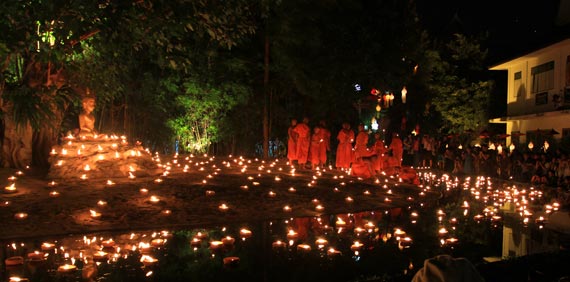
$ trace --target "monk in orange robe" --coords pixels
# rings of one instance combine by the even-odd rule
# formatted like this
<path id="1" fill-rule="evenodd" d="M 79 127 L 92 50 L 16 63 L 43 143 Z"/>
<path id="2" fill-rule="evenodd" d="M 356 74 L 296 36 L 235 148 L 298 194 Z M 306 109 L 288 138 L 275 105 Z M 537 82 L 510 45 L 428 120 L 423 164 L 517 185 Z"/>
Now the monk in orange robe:
<path id="1" fill-rule="evenodd" d="M 374 151 L 376 155 L 376 160 L 375 158 L 373 167 L 376 172 L 376 173 L 380 173 L 384 168 L 386 160 L 386 156 L 385 155 L 387 151 L 387 149 L 382 139 L 381 138 L 379 133 L 375 133 L 374 135 L 375 139 L 374 147 Z"/>
<path id="2" fill-rule="evenodd" d="M 318 167 L 320 166 L 320 149 L 322 141 L 321 129 L 317 126 L 313 129 L 313 133 L 311 137 L 311 140 L 309 152 L 311 167 L 314 170 Z"/>
<path id="3" fill-rule="evenodd" d="M 293 130 L 298 136 L 296 150 L 296 158 L 298 162 L 300 169 L 304 169 L 308 158 L 310 143 L 311 130 L 308 125 L 308 118 L 304 118 L 302 122 L 297 124 Z"/>
<path id="4" fill-rule="evenodd" d="M 321 139 L 319 151 L 319 158 L 320 164 L 323 168 L 326 165 L 327 161 L 327 154 L 330 150 L 330 139 L 331 135 L 330 131 L 326 128 L 326 124 L 325 121 L 320 121 L 320 131 Z"/>
<path id="5" fill-rule="evenodd" d="M 342 128 L 339 132 L 337 136 L 339 143 L 337 148 L 336 159 L 336 169 L 349 169 L 352 161 L 353 156 L 352 145 L 355 136 L 353 131 L 350 128 L 350 123 L 343 123 Z"/>
<path id="6" fill-rule="evenodd" d="M 297 159 L 296 154 L 296 150 L 298 135 L 294 130 L 294 129 L 297 124 L 297 120 L 292 118 L 290 127 L 288 129 L 288 143 L 287 150 L 288 148 L 287 156 L 290 165 L 293 165 L 293 162 Z"/>
<path id="7" fill-rule="evenodd" d="M 395 160 L 395 162 L 399 168 L 401 164 L 403 153 L 403 145 L 402 141 L 396 133 L 392 133 L 392 140 L 389 147 L 392 151 L 392 156 Z"/>
<path id="8" fill-rule="evenodd" d="M 355 159 L 358 160 L 369 157 L 375 154 L 374 153 L 374 152 L 368 149 L 367 146 L 369 137 L 367 132 L 364 129 L 364 125 L 359 125 L 358 128 L 359 131 L 357 136 L 355 145 L 354 150 Z"/>
<path id="9" fill-rule="evenodd" d="M 373 165 L 370 157 L 376 153 L 367 147 L 369 137 L 367 132 L 365 130 L 363 125 L 359 125 L 358 129 L 359 131 L 358 136 L 357 134 L 354 150 L 355 159 L 352 165 L 352 175 L 364 178 L 369 178 L 374 174 Z"/>

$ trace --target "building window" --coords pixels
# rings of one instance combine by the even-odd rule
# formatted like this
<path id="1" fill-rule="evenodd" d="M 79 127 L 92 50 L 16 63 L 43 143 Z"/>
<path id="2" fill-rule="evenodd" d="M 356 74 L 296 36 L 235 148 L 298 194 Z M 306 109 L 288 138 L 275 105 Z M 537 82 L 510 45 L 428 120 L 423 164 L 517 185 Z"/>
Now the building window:
<path id="1" fill-rule="evenodd" d="M 524 86 L 522 83 L 522 73 L 523 72 L 519 71 L 515 73 L 514 74 L 514 79 L 513 90 L 514 88 L 513 94 L 514 92 L 514 97 L 518 97 L 525 96 L 525 91 Z"/>
<path id="2" fill-rule="evenodd" d="M 554 88 L 554 61 L 552 61 L 547 63 L 540 65 L 531 68 L 532 82 L 532 94 L 545 92 Z"/>
<path id="3" fill-rule="evenodd" d="M 548 103 L 548 92 L 543 92 L 541 93 L 537 93 L 535 97 L 535 105 L 544 105 Z"/>

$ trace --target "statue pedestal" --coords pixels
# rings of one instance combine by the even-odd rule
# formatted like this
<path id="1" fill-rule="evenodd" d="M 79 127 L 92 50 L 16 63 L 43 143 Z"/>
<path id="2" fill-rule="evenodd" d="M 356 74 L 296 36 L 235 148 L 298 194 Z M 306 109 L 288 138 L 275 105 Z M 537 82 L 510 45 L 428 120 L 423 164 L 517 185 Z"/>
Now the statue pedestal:
<path id="1" fill-rule="evenodd" d="M 125 138 L 103 135 L 96 135 L 92 137 L 84 136 L 80 138 L 75 138 L 67 137 L 62 145 L 54 146 L 49 159 L 50 165 L 50 170 L 47 176 L 52 179 L 90 179 L 113 178 L 122 178 L 127 177 L 132 178 L 159 175 L 162 171 L 153 159 L 151 154 L 145 150 L 139 145 L 133 146 L 129 145 Z"/>

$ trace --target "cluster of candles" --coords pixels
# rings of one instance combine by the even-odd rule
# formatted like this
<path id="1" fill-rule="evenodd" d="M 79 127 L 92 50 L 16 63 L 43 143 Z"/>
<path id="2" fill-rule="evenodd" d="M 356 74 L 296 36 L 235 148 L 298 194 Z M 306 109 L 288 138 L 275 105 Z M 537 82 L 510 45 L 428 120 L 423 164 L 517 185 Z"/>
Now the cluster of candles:
<path id="1" fill-rule="evenodd" d="M 478 222 L 486 220 L 498 224 L 502 219 L 501 213 L 508 212 L 519 216 L 525 225 L 534 222 L 541 226 L 548 222 L 548 214 L 558 210 L 560 206 L 556 201 L 543 206 L 544 215 L 535 216 L 536 201 L 543 198 L 543 192 L 532 187 L 526 188 L 514 186 L 494 187 L 491 179 L 486 177 L 466 178 L 462 181 L 448 175 L 439 176 L 429 171 L 417 171 L 422 184 L 418 185 L 417 194 L 410 194 L 415 190 L 408 189 L 406 201 L 396 202 L 402 180 L 398 175 L 370 180 L 364 180 L 346 176 L 350 171 L 333 171 L 328 168 L 313 171 L 306 185 L 290 186 L 284 188 L 283 192 L 277 191 L 279 182 L 288 183 L 288 180 L 299 177 L 296 170 L 283 161 L 266 162 L 262 160 L 231 156 L 226 160 L 217 163 L 216 158 L 205 155 L 201 157 L 187 156 L 183 162 L 176 156 L 169 162 L 162 164 L 158 154 L 154 159 L 164 170 L 163 174 L 153 181 L 153 185 L 160 185 L 166 177 L 179 171 L 186 173 L 192 172 L 204 174 L 201 183 L 206 184 L 212 181 L 224 171 L 244 175 L 244 184 L 238 187 L 245 193 L 269 187 L 264 193 L 265 197 L 274 198 L 287 194 L 299 194 L 321 184 L 324 177 L 329 177 L 337 183 L 331 187 L 331 193 L 342 193 L 351 184 L 355 186 L 362 182 L 371 183 L 375 186 L 362 192 L 361 197 L 377 196 L 381 205 L 405 205 L 423 208 L 424 202 L 429 200 L 427 195 L 434 195 L 440 190 L 444 193 L 457 189 L 465 191 L 470 197 L 462 203 L 463 215 Z M 331 255 L 338 255 L 342 253 L 322 237 L 312 245 L 306 242 L 295 243 L 297 234 L 292 228 L 286 236 L 273 242 L 273 249 L 279 249 L 294 246 L 297 251 L 305 252 L 314 249 L 320 250 L 327 246 Z M 446 211 L 440 210 L 435 214 L 440 225 L 436 232 L 442 246 L 455 246 L 459 240 L 451 235 L 459 219 L 447 217 Z M 409 248 L 413 241 L 403 229 L 395 229 L 391 232 L 385 232 L 380 238 L 386 241 L 393 237 L 401 249 Z M 204 193 L 209 198 L 213 198 L 219 211 L 223 213 L 235 208 L 231 203 L 217 201 L 216 191 L 207 189 Z M 209 242 L 209 248 L 215 250 L 234 243 L 235 239 L 230 236 Z M 354 233 L 371 233 L 378 229 L 372 221 L 360 226 L 356 226 L 352 229 Z M 322 200 L 314 198 L 308 208 L 321 215 L 327 210 Z M 148 203 L 155 204 L 166 201 L 157 195 L 146 196 L 149 192 L 149 188 L 141 188 L 139 192 L 147 198 Z M 352 206 L 359 201 L 358 193 L 348 194 L 343 197 L 345 204 Z M 16 193 L 15 175 L 7 179 L 12 182 L 4 188 L 4 193 Z M 349 223 L 339 217 L 335 225 L 339 232 L 346 229 Z M 361 241 L 355 241 L 350 248 L 353 252 L 360 252 L 365 243 Z M 102 213 L 96 209 L 90 209 L 88 215 L 94 219 L 102 219 Z M 301 204 L 295 203 L 297 205 L 287 204 L 281 208 L 284 213 L 290 213 Z M 147 254 L 141 260 L 146 265 L 151 265 L 157 262 Z M 412 211 L 409 219 L 413 225 L 419 221 L 418 212 Z M 197 235 L 190 243 L 195 247 L 199 246 L 204 239 Z M 19 212 L 13 215 L 17 221 L 27 218 L 28 214 L 24 212 Z M 101 200 L 96 203 L 99 209 L 106 207 L 108 202 Z M 479 203 L 485 207 L 478 211 L 474 210 L 474 201 Z M 49 195 L 56 198 L 60 195 L 58 191 L 52 190 Z M 250 238 L 252 232 L 243 235 L 240 230 L 240 238 Z M 87 164 L 84 168 L 86 174 L 94 168 Z M 114 181 L 108 180 L 106 186 L 118 186 Z M 228 259 L 229 263 L 235 264 L 240 258 Z M 163 210 L 162 215 L 170 215 L 172 210 Z M 47 185 L 54 188 L 58 184 L 52 181 Z M 58 154 L 69 154 L 64 149 Z M 137 152 L 133 151 L 128 154 L 136 156 Z M 134 172 L 135 168 L 130 167 L 129 172 Z M 92 257 L 102 256 L 101 252 Z M 140 245 L 141 252 L 145 245 Z"/>

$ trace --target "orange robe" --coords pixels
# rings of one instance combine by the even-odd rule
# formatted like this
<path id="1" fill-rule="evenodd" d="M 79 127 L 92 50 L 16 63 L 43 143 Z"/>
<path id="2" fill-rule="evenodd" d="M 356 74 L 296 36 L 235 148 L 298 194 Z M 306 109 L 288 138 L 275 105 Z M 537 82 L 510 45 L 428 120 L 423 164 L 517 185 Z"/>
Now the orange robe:
<path id="1" fill-rule="evenodd" d="M 349 168 L 352 161 L 353 156 L 352 145 L 351 145 L 354 140 L 354 131 L 350 130 L 343 129 L 338 133 L 337 138 L 339 142 L 337 149 L 336 158 L 336 168 Z"/>
<path id="2" fill-rule="evenodd" d="M 298 136 L 296 132 L 294 132 L 294 127 L 289 127 L 288 132 L 288 148 L 287 157 L 291 165 L 293 161 L 297 159 L 296 153 L 296 149 Z"/>
<path id="3" fill-rule="evenodd" d="M 362 132 L 359 132 L 356 138 L 356 141 L 354 149 L 355 153 L 354 154 L 356 159 L 364 157 L 369 157 L 371 156 L 375 153 L 367 148 L 368 138 L 369 140 L 368 133 L 364 131 L 360 131 Z"/>
<path id="4" fill-rule="evenodd" d="M 313 166 L 318 166 L 320 163 L 320 146 L 322 142 L 322 136 L 320 132 L 318 133 L 313 133 L 311 140 L 310 147 L 309 151 L 310 161 Z"/>
<path id="5" fill-rule="evenodd" d="M 376 171 L 380 171 L 384 169 L 386 158 L 385 154 L 387 150 L 385 147 L 384 142 L 381 140 L 377 140 L 374 144 L 374 151 L 377 157 L 375 161 L 374 162 L 374 170 Z"/>
<path id="6" fill-rule="evenodd" d="M 399 167 L 401 164 L 401 162 L 403 154 L 403 144 L 400 138 L 398 137 L 393 137 L 390 146 L 391 151 L 392 149 L 392 153 L 393 157 L 398 165 Z"/>
<path id="7" fill-rule="evenodd" d="M 320 164 L 326 165 L 327 159 L 327 151 L 330 151 L 330 140 L 331 134 L 329 130 L 321 127 L 320 132 L 321 140 L 319 148 L 319 158 Z"/>
<path id="8" fill-rule="evenodd" d="M 302 165 L 306 163 L 308 159 L 308 155 L 309 151 L 311 131 L 308 125 L 304 123 L 300 123 L 292 130 L 298 134 L 297 144 L 296 149 L 296 158 L 298 163 Z"/>

